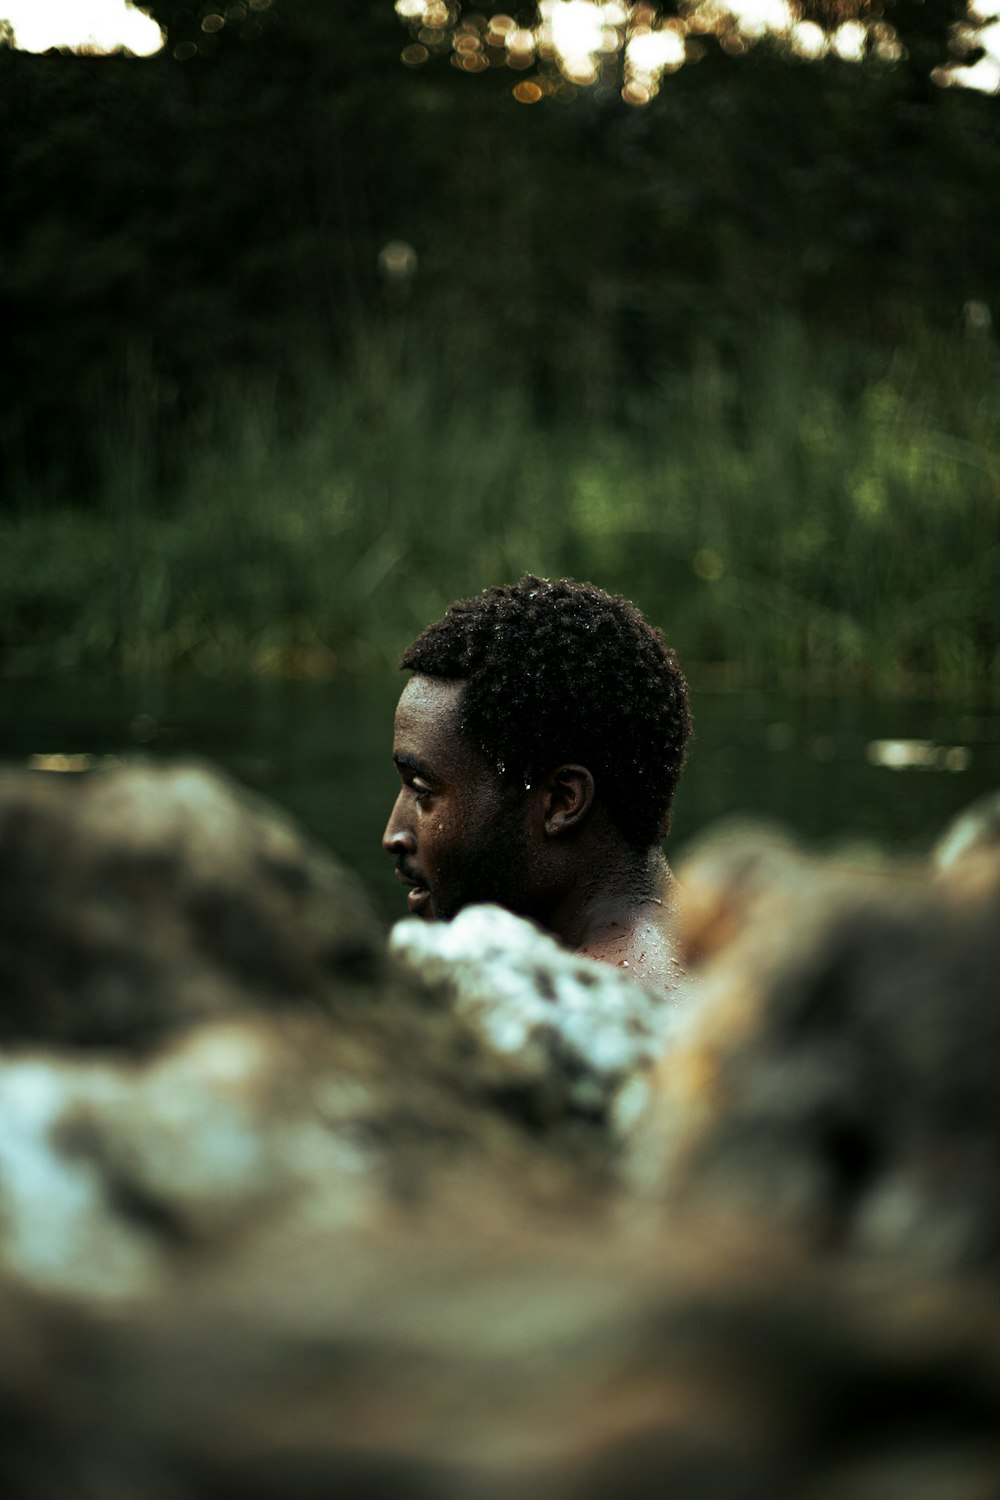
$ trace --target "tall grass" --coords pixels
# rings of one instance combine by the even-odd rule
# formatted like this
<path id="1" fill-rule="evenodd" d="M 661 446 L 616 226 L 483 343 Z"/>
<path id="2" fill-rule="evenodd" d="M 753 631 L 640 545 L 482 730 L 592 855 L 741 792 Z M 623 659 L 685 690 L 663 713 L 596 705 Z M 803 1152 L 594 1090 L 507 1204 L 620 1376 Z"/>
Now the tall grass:
<path id="1" fill-rule="evenodd" d="M 917 336 L 891 356 L 857 355 L 777 321 L 733 353 L 706 346 L 632 401 L 617 422 L 577 420 L 571 410 L 543 425 L 517 385 L 491 383 L 491 360 L 449 350 L 445 336 L 399 324 L 358 340 L 345 370 L 314 363 L 296 373 L 295 400 L 265 382 L 225 380 L 173 432 L 176 449 L 163 464 L 162 391 L 149 371 L 134 373 L 127 398 L 97 410 L 92 437 L 101 457 L 101 484 L 92 502 L 29 488 L 0 517 L 0 634 L 8 673 L 70 670 L 328 673 L 380 665 L 453 598 L 530 570 L 587 577 L 636 598 L 690 662 L 714 663 L 733 680 L 870 683 L 888 689 L 915 682 L 1000 690 L 1000 369 L 992 344 Z"/>

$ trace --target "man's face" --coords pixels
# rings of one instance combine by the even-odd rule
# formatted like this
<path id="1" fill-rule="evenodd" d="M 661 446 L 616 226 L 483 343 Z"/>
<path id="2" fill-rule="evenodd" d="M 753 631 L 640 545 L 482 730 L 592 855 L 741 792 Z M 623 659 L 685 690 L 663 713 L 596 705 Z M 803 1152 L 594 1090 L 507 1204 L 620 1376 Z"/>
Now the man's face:
<path id="1" fill-rule="evenodd" d="M 488 901 L 522 910 L 529 879 L 528 843 L 521 798 L 504 784 L 480 752 L 463 740 L 458 732 L 459 704 L 464 684 L 417 675 L 410 680 L 401 696 L 396 714 L 393 756 L 402 785 L 383 837 L 383 846 L 396 860 L 398 877 L 408 886 L 409 912 L 428 918 L 450 919 L 462 906 Z"/>

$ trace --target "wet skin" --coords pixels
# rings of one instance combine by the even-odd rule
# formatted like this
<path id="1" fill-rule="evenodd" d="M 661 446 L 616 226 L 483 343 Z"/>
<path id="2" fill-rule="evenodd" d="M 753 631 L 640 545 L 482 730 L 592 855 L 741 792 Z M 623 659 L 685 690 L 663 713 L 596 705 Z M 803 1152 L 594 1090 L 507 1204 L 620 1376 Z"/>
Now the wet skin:
<path id="1" fill-rule="evenodd" d="M 587 934 L 576 950 L 597 960 L 628 970 L 635 978 L 666 992 L 674 990 L 684 977 L 672 933 L 675 923 L 675 883 L 665 861 L 658 887 L 664 892 L 661 897 L 627 898 L 603 905 L 599 902 L 587 914 Z"/>
<path id="2" fill-rule="evenodd" d="M 409 912 L 428 920 L 449 919 L 464 906 L 489 901 L 536 921 L 569 948 L 622 968 L 665 992 L 675 987 L 681 974 L 671 941 L 673 881 L 659 845 L 639 852 L 625 843 L 597 796 L 590 772 L 580 765 L 560 766 L 531 788 L 510 787 L 481 752 L 462 737 L 459 726 L 462 684 L 415 675 L 403 690 L 396 713 L 393 758 L 402 784 L 383 837 L 383 847 L 395 859 L 397 876 L 407 887 Z"/>
<path id="3" fill-rule="evenodd" d="M 407 901 L 410 912 L 427 919 L 450 918 L 465 905 L 489 901 L 513 907 L 518 885 L 523 883 L 524 825 L 517 803 L 484 756 L 459 735 L 458 708 L 463 685 L 415 675 L 404 690 L 396 712 L 393 757 L 402 784 L 383 837 L 383 847 L 396 858 L 396 876 L 409 887 Z"/>

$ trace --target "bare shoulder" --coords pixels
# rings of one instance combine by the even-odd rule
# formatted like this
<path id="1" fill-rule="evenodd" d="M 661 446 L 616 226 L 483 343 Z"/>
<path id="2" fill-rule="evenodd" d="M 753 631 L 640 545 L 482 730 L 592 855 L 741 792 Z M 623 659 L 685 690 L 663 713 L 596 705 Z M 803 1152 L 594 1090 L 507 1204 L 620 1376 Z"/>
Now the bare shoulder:
<path id="1" fill-rule="evenodd" d="M 674 991 L 683 977 L 672 933 L 671 913 L 667 907 L 653 906 L 644 910 L 631 921 L 612 922 L 590 935 L 579 951 L 601 962 L 613 965 L 629 973 L 640 981 L 666 993 Z"/>

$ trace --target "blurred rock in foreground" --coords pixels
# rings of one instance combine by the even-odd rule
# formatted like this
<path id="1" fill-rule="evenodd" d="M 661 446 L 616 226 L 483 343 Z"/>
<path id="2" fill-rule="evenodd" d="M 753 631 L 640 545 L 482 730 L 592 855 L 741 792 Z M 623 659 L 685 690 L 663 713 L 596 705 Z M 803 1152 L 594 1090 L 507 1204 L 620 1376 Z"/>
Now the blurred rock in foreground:
<path id="1" fill-rule="evenodd" d="M 575 1230 L 561 1235 L 482 1233 L 475 1211 L 493 1189 L 486 1180 L 470 1194 L 469 1217 L 359 1241 L 322 1232 L 280 1234 L 219 1254 L 174 1291 L 112 1318 L 18 1299 L 0 1303 L 0 1406 L 6 1419 L 0 1478 L 7 1500 L 61 1500 L 65 1495 L 142 1496 L 144 1500 L 315 1500 L 340 1494 L 393 1500 L 512 1500 L 527 1494 L 554 1500 L 852 1500 L 993 1500 L 1000 1480 L 1000 1335 L 994 1286 L 932 1284 L 901 1275 L 866 1276 L 846 1262 L 818 1266 L 748 1233 L 721 1235 L 687 1216 L 663 1245 Z"/>
<path id="2" fill-rule="evenodd" d="M 685 890 L 683 943 L 696 996 L 660 1065 L 655 1111 L 636 1147 L 636 1176 L 651 1172 L 672 1206 L 688 1203 L 800 1233 L 813 1249 L 846 1249 L 934 1270 L 1000 1267 L 1000 845 L 978 842 L 943 870 L 813 859 L 766 830 L 710 834 L 679 874 Z"/>
<path id="3" fill-rule="evenodd" d="M 309 848 L 285 819 L 202 765 L 137 765 L 73 777 L 0 771 L 0 1044 L 32 1042 L 141 1051 L 195 1021 L 240 1013 L 322 1007 L 348 981 L 370 978 L 382 955 L 379 928 L 351 876 Z"/>
<path id="4" fill-rule="evenodd" d="M 498 911 L 470 910 L 448 929 L 400 924 L 391 950 L 350 879 L 275 813 L 203 768 L 133 767 L 66 784 L 7 772 L 0 781 L 0 1491 L 7 1500 L 321 1500 L 333 1494 L 412 1500 L 612 1500 L 992 1500 L 1000 1491 L 1000 1115 L 997 987 L 1000 872 L 991 837 L 975 837 L 950 858 L 908 870 L 813 859 L 760 830 L 709 838 L 680 871 L 689 984 L 674 1008 Z"/>
<path id="5" fill-rule="evenodd" d="M 519 1189 L 496 1210 L 501 1221 L 522 1203 L 595 1214 L 617 1150 L 621 1096 L 659 1052 L 654 1000 L 612 970 L 562 952 L 549 938 L 500 911 L 471 913 L 479 934 L 501 932 L 480 958 L 483 1005 L 459 1006 L 431 958 L 391 959 L 378 925 L 349 875 L 309 846 L 288 820 L 202 766 L 132 766 L 67 780 L 7 772 L 0 781 L 3 904 L 0 908 L 0 1037 L 0 1269 L 41 1290 L 112 1301 L 139 1295 L 186 1268 L 197 1252 L 278 1212 L 331 1226 L 387 1230 L 397 1219 L 464 1200 L 484 1169 Z M 562 1023 L 579 1033 L 581 1008 L 604 1019 L 600 1060 L 560 1042 Z M 524 951 L 546 994 L 529 1017 L 521 997 Z M 510 962 L 503 949 L 512 931 L 522 940 Z M 622 1018 L 609 1024 L 609 993 Z M 476 1214 L 489 1217 L 491 1199 L 481 1199 Z"/>

